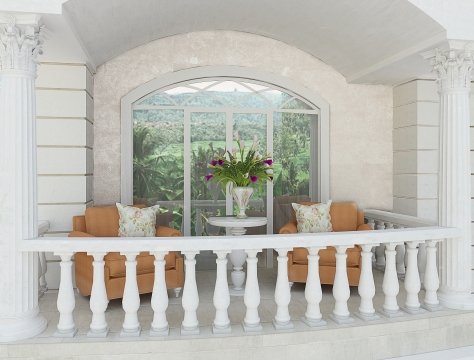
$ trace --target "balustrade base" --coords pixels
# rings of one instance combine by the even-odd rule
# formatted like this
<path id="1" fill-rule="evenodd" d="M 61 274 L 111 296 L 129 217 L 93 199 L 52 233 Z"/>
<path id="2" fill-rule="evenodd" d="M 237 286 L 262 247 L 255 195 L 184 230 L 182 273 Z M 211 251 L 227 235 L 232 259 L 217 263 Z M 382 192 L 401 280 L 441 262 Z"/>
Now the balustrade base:
<path id="1" fill-rule="evenodd" d="M 154 337 L 165 337 L 169 335 L 169 327 L 167 327 L 163 329 L 155 329 L 151 328 L 149 332 L 149 336 Z"/>
<path id="2" fill-rule="evenodd" d="M 402 306 L 401 309 L 405 312 L 412 315 L 416 315 L 425 313 L 427 311 L 420 307 L 416 308 L 415 308 L 404 306 Z"/>
<path id="3" fill-rule="evenodd" d="M 213 324 L 212 329 L 213 334 L 229 334 L 233 331 L 232 330 L 229 324 L 227 327 L 217 327 L 214 325 Z"/>
<path id="4" fill-rule="evenodd" d="M 307 326 L 312 327 L 323 327 L 327 325 L 327 323 L 325 320 L 321 319 L 316 320 L 307 318 L 308 317 L 304 316 L 301 319 Z"/>
<path id="5" fill-rule="evenodd" d="M 121 337 L 139 337 L 141 332 L 141 328 L 140 325 L 137 329 L 133 330 L 128 330 L 122 329 L 122 330 L 120 334 Z"/>
<path id="6" fill-rule="evenodd" d="M 87 334 L 87 337 L 94 338 L 106 338 L 108 334 L 109 330 L 109 328 L 104 329 L 106 330 L 100 331 L 94 331 L 90 330 Z"/>
<path id="7" fill-rule="evenodd" d="M 245 332 L 254 333 L 258 332 L 262 332 L 263 330 L 263 328 L 261 324 L 253 325 L 248 325 L 243 322 L 242 325 Z"/>
<path id="8" fill-rule="evenodd" d="M 54 337 L 63 338 L 74 338 L 78 331 L 77 327 L 73 329 L 68 331 L 61 331 L 57 330 L 53 335 Z"/>
<path id="9" fill-rule="evenodd" d="M 440 304 L 433 305 L 431 304 L 422 303 L 421 306 L 421 307 L 427 311 L 432 312 L 440 311 L 446 308 L 444 307 Z"/>
<path id="10" fill-rule="evenodd" d="M 392 318 L 403 317 L 408 315 L 400 310 L 390 310 L 382 309 L 380 312 L 382 315 L 388 318 Z"/>
<path id="11" fill-rule="evenodd" d="M 198 326 L 194 328 L 186 328 L 182 326 L 181 327 L 181 335 L 189 336 L 190 335 L 199 335 L 200 333 L 200 331 L 199 326 Z"/>
<path id="12" fill-rule="evenodd" d="M 354 322 L 356 320 L 350 316 L 339 316 L 334 314 L 330 314 L 329 316 L 331 319 L 332 320 L 338 324 L 350 324 Z"/>
<path id="13" fill-rule="evenodd" d="M 373 321 L 380 320 L 381 317 L 375 312 L 371 314 L 365 313 L 359 311 L 354 313 L 355 316 L 364 321 Z"/>
<path id="14" fill-rule="evenodd" d="M 281 323 L 277 322 L 275 319 L 271 322 L 273 322 L 273 325 L 276 330 L 290 330 L 294 329 L 294 325 L 293 322 L 290 321 L 286 323 Z"/>

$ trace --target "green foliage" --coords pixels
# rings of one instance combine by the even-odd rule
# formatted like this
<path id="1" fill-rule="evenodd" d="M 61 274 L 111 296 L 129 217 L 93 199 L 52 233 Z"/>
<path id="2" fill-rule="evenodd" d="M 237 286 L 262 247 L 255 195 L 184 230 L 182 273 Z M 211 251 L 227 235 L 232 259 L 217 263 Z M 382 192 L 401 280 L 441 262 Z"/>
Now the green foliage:
<path id="1" fill-rule="evenodd" d="M 255 183 L 259 183 L 273 180 L 273 169 L 271 165 L 273 161 L 269 155 L 261 156 L 257 154 L 257 143 L 255 140 L 250 150 L 246 150 L 240 139 L 237 139 L 238 149 L 233 152 L 227 151 L 227 156 L 220 156 L 212 160 L 208 167 L 212 170 L 211 174 L 206 175 L 206 179 L 215 181 L 221 185 L 223 189 L 226 189 L 227 184 L 231 183 L 235 186 L 248 186 Z"/>

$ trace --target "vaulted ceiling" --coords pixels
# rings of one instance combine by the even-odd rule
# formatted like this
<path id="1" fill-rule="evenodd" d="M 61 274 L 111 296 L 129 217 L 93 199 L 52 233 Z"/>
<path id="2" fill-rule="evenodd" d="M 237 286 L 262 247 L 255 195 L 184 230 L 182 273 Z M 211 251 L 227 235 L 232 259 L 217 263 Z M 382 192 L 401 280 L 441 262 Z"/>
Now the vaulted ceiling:
<path id="1" fill-rule="evenodd" d="M 333 67 L 353 82 L 384 83 L 397 82 L 413 73 L 428 72 L 430 68 L 419 55 L 420 51 L 439 45 L 445 41 L 445 29 L 430 17 L 406 0 L 300 0 L 296 1 L 278 0 L 201 0 L 197 1 L 181 0 L 69 0 L 64 5 L 64 10 L 93 63 L 98 66 L 128 50 L 151 41 L 172 35 L 205 30 L 232 30 L 252 33 L 275 39 L 296 47 L 320 59 Z"/>

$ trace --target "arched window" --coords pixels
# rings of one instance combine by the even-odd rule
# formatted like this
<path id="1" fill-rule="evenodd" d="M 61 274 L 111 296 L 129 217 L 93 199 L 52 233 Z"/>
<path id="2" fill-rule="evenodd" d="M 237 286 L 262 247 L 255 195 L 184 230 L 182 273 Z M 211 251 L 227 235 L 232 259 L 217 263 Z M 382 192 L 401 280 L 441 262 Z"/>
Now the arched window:
<path id="1" fill-rule="evenodd" d="M 208 216 L 233 215 L 232 197 L 214 183 L 205 181 L 204 177 L 208 172 L 207 165 L 216 154 L 236 146 L 235 140 L 236 132 L 248 147 L 256 138 L 259 143 L 259 152 L 272 154 L 274 161 L 274 182 L 256 188 L 247 213 L 251 216 L 268 216 L 267 228 L 253 230 L 259 233 L 275 233 L 291 216 L 291 202 L 298 201 L 321 200 L 320 161 L 320 108 L 307 99 L 287 89 L 252 79 L 237 77 L 207 77 L 183 81 L 149 91 L 129 102 L 126 106 L 130 109 L 127 115 L 132 118 L 131 134 L 133 147 L 132 160 L 132 186 L 125 190 L 122 185 L 122 201 L 161 205 L 162 213 L 159 218 L 160 222 L 181 229 L 185 235 L 212 235 L 224 231 L 208 225 L 205 220 Z"/>

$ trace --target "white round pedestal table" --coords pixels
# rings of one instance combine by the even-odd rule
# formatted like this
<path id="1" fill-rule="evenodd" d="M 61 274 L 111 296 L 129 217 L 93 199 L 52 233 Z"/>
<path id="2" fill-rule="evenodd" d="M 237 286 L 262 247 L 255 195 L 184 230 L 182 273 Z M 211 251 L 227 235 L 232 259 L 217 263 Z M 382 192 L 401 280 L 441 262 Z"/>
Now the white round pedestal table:
<path id="1" fill-rule="evenodd" d="M 210 217 L 207 222 L 212 225 L 227 228 L 232 236 L 244 235 L 246 232 L 246 228 L 253 227 L 263 226 L 267 224 L 267 217 L 255 217 L 239 218 L 232 216 L 225 217 Z M 231 273 L 231 277 L 233 285 L 229 290 L 230 294 L 234 296 L 243 296 L 244 292 L 245 272 L 242 270 L 246 260 L 246 254 L 244 250 L 234 250 L 228 255 L 233 267 L 233 271 Z"/>

